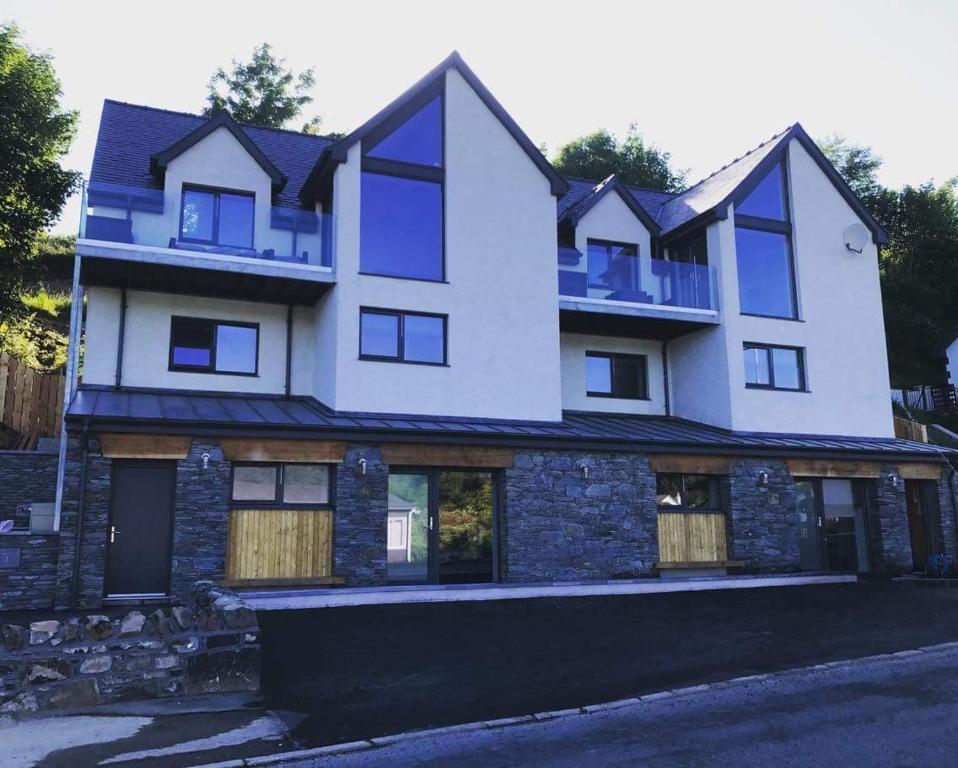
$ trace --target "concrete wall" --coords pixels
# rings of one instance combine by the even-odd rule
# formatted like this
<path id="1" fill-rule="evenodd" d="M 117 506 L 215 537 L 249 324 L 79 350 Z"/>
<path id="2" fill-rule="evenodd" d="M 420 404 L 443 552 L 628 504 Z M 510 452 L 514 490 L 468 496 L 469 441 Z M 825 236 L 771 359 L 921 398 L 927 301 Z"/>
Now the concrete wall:
<path id="1" fill-rule="evenodd" d="M 287 306 L 144 291 L 128 291 L 122 378 L 122 386 L 281 394 L 285 391 Z M 255 376 L 195 373 L 169 370 L 171 319 L 173 315 L 259 323 L 259 373 Z M 82 383 L 114 385 L 115 379 L 121 293 L 118 288 L 90 287 L 87 292 L 86 346 Z M 313 310 L 299 307 L 294 310 L 292 389 L 294 394 L 310 394 L 313 377 Z"/>
<path id="2" fill-rule="evenodd" d="M 152 246 L 167 247 L 171 237 L 179 239 L 182 193 L 183 184 L 215 187 L 255 194 L 254 246 L 256 250 L 274 249 L 278 257 L 292 257 L 292 233 L 271 228 L 272 188 L 270 178 L 226 128 L 220 128 L 207 136 L 171 162 L 166 169 L 164 181 L 164 210 L 162 214 L 133 211 L 133 226 L 134 242 Z M 317 264 L 321 263 L 321 234 L 300 234 L 297 239 L 296 256 L 305 250 L 309 252 L 309 263 Z M 117 218 L 126 218 L 126 210 L 97 207 L 92 213 Z"/>
<path id="3" fill-rule="evenodd" d="M 562 381 L 562 405 L 564 409 L 652 415 L 665 415 L 664 385 L 661 341 L 596 336 L 562 333 L 561 339 Z M 586 351 L 592 351 L 646 355 L 649 399 L 645 400 L 623 399 L 603 397 L 590 397 L 586 395 L 585 355 Z"/>
<path id="4" fill-rule="evenodd" d="M 360 147 L 354 145 L 345 164 L 336 170 L 334 210 L 339 222 L 337 237 L 337 285 L 330 299 L 336 303 L 336 386 L 333 401 L 337 409 L 543 420 L 559 420 L 561 411 L 556 255 L 555 203 L 545 177 L 457 72 L 446 75 L 446 283 L 397 279 L 359 274 Z M 448 314 L 448 367 L 409 365 L 358 360 L 360 305 Z"/>

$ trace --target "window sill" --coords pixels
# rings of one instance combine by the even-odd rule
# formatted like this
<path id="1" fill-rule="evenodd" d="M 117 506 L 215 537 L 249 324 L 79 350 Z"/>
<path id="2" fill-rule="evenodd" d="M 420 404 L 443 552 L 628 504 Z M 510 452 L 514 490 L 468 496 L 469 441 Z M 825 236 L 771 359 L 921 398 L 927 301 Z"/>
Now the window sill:
<path id="1" fill-rule="evenodd" d="M 622 400 L 632 402 L 651 402 L 651 397 L 634 397 L 611 394 L 604 393 L 586 392 L 586 396 L 589 397 L 607 399 Z"/>
<path id="2" fill-rule="evenodd" d="M 209 369 L 189 368 L 191 367 L 170 366 L 167 372 L 182 373 L 190 373 L 206 375 L 235 376 L 250 378 L 259 378 L 258 372 L 249 373 L 239 372 L 220 371 Z"/>
<path id="3" fill-rule="evenodd" d="M 799 389 L 751 384 L 746 383 L 745 388 L 750 390 L 797 393 L 811 393 L 811 390 L 806 388 Z"/>
<path id="4" fill-rule="evenodd" d="M 384 274 L 364 271 L 360 270 L 357 274 L 364 276 L 374 277 L 388 279 L 421 282 L 440 284 L 444 284 L 448 285 L 449 281 L 443 278 L 438 279 Z"/>
<path id="5" fill-rule="evenodd" d="M 661 505 L 657 506 L 657 513 L 672 513 L 697 514 L 725 515 L 725 511 L 718 509 L 706 509 L 672 506 L 664 506 Z"/>
<path id="6" fill-rule="evenodd" d="M 789 322 L 805 323 L 805 321 L 799 317 L 785 317 L 779 316 L 745 312 L 740 312 L 740 315 L 744 317 L 748 317 L 773 320 L 779 320 Z"/>
<path id="7" fill-rule="evenodd" d="M 442 368 L 447 368 L 452 367 L 447 363 L 438 363 L 422 361 L 415 361 L 384 357 L 380 357 L 364 355 L 360 355 L 357 359 L 361 361 L 373 362 L 394 363 L 410 365 L 426 366 Z"/>

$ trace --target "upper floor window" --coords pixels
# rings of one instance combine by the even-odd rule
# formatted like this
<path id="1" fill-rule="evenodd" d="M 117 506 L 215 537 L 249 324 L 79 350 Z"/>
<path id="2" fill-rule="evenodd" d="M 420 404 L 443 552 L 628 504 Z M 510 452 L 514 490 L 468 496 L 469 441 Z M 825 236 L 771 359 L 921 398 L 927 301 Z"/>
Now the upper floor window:
<path id="1" fill-rule="evenodd" d="M 360 220 L 360 271 L 368 274 L 437 281 L 444 280 L 444 195 L 442 93 L 436 93 L 426 102 L 405 110 L 372 131 L 363 139 Z"/>
<path id="2" fill-rule="evenodd" d="M 183 186 L 179 239 L 187 242 L 243 248 L 253 248 L 255 196 L 251 193 L 196 187 Z"/>
<path id="3" fill-rule="evenodd" d="M 634 244 L 621 243 L 590 239 L 587 244 L 588 272 L 588 288 L 607 290 L 611 292 L 622 290 L 633 290 L 638 288 L 638 247 Z"/>
<path id="4" fill-rule="evenodd" d="M 629 399 L 648 399 L 647 364 L 646 356 L 588 351 L 586 355 L 586 384 L 587 396 Z"/>
<path id="5" fill-rule="evenodd" d="M 801 348 L 767 345 L 746 342 L 744 346 L 745 380 L 748 388 L 756 388 L 795 390 L 800 391 L 806 389 L 804 358 L 804 352 Z"/>
<path id="6" fill-rule="evenodd" d="M 446 363 L 446 316 L 382 309 L 362 308 L 360 314 L 360 358 L 364 359 L 442 365 Z"/>
<path id="7" fill-rule="evenodd" d="M 258 370 L 258 338 L 259 328 L 257 324 L 231 322 L 189 317 L 174 316 L 171 320 L 171 336 L 169 362 L 169 370 L 212 373 L 222 373 L 242 375 L 256 375 Z"/>
<path id="8" fill-rule="evenodd" d="M 797 318 L 797 306 L 791 238 L 792 227 L 789 218 L 785 163 L 779 162 L 735 208 L 736 247 L 739 287 L 740 311 L 745 314 L 790 319 Z"/>

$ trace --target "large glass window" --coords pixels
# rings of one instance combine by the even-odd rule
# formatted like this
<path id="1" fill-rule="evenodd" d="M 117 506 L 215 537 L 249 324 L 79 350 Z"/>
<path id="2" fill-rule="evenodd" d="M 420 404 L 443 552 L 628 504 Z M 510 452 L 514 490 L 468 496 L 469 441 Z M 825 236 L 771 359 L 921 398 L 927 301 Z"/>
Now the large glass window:
<path id="1" fill-rule="evenodd" d="M 362 308 L 360 314 L 360 358 L 365 359 L 382 360 L 441 365 L 446 363 L 446 316 L 390 310 Z"/>
<path id="2" fill-rule="evenodd" d="M 253 194 L 211 189 L 185 187 L 183 191 L 181 216 L 180 237 L 183 241 L 240 248 L 253 248 L 255 198 Z"/>
<path id="3" fill-rule="evenodd" d="M 754 388 L 805 390 L 804 350 L 800 348 L 775 346 L 751 343 L 744 343 L 745 382 L 747 387 Z"/>
<path id="4" fill-rule="evenodd" d="M 374 129 L 364 139 L 361 183 L 360 272 L 395 277 L 439 281 L 444 280 L 443 142 L 442 95 L 437 93 L 412 114 L 400 114 Z"/>
<path id="5" fill-rule="evenodd" d="M 258 340 L 259 326 L 255 324 L 230 322 L 199 318 L 174 316 L 171 320 L 171 335 L 169 365 L 169 370 L 248 375 L 256 375 L 258 370 Z"/>
<path id="6" fill-rule="evenodd" d="M 587 245 L 588 277 L 589 288 L 606 290 L 610 292 L 625 290 L 634 290 L 638 288 L 638 250 L 636 245 L 595 240 L 589 240 Z"/>
<path id="7" fill-rule="evenodd" d="M 712 475 L 674 474 L 656 474 L 657 502 L 658 507 L 678 509 L 691 509 L 705 511 L 721 511 L 722 507 L 721 501 L 719 477 Z"/>
<path id="8" fill-rule="evenodd" d="M 779 162 L 735 209 L 736 246 L 739 286 L 740 311 L 745 314 L 792 319 L 798 316 L 789 218 L 784 165 Z"/>
<path id="9" fill-rule="evenodd" d="M 586 387 L 587 395 L 593 397 L 606 397 L 628 399 L 648 399 L 647 372 L 647 356 L 614 353 L 594 352 L 589 350 L 586 354 Z"/>
<path id="10" fill-rule="evenodd" d="M 299 504 L 326 505 L 330 503 L 330 466 L 325 464 L 264 464 L 238 464 L 233 467 L 233 476 L 231 500 L 240 504 L 261 503 L 265 505 L 295 505 Z"/>

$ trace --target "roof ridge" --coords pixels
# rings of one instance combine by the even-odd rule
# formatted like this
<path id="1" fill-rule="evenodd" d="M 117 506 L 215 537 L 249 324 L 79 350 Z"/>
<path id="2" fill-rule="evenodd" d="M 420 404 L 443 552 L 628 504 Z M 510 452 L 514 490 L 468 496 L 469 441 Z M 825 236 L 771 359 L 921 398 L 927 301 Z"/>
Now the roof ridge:
<path id="1" fill-rule="evenodd" d="M 629 184 L 622 182 L 625 187 L 630 190 L 635 190 L 667 195 L 676 196 L 683 193 L 679 192 L 670 192 L 649 187 L 637 185 Z M 591 179 L 583 176 L 562 174 L 563 178 L 567 180 L 579 181 L 596 185 L 600 184 L 602 180 Z M 612 176 L 618 176 L 617 172 L 609 175 Z"/>
<path id="2" fill-rule="evenodd" d="M 201 114 L 143 104 L 139 104 L 111 98 L 104 98 L 104 103 L 110 103 L 133 108 L 193 118 L 206 121 L 212 119 Z M 243 128 L 250 128 L 279 133 L 284 133 L 335 143 L 337 140 L 324 135 L 311 134 L 291 129 L 270 127 L 241 122 L 233 118 L 236 123 Z"/>
<path id="3" fill-rule="evenodd" d="M 742 155 L 737 157 L 701 179 L 676 196 L 678 197 L 683 196 L 694 189 L 723 171 L 741 161 L 771 143 L 779 140 L 799 124 L 794 123 L 783 130 L 749 150 Z"/>

